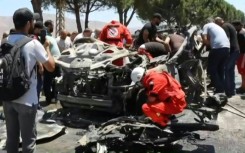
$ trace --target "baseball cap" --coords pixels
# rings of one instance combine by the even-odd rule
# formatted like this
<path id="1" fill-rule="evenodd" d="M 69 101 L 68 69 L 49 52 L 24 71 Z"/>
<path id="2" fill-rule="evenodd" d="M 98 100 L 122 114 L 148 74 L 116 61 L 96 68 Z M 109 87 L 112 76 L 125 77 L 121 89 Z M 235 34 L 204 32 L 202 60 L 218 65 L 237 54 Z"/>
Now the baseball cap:
<path id="1" fill-rule="evenodd" d="M 24 26 L 27 22 L 32 20 L 36 20 L 40 18 L 40 15 L 37 13 L 33 13 L 27 8 L 21 8 L 17 10 L 14 13 L 13 17 L 13 21 L 16 27 L 17 26 Z"/>
<path id="2" fill-rule="evenodd" d="M 157 18 L 161 20 L 162 22 L 163 19 L 161 14 L 159 13 L 154 13 L 153 18 Z"/>

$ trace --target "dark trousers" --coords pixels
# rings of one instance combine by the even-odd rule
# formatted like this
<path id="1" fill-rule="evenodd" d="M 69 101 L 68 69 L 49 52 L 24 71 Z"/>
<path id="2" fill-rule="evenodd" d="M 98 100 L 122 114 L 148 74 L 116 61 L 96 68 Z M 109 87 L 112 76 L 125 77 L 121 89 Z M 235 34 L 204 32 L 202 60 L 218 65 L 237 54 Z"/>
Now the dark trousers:
<path id="1" fill-rule="evenodd" d="M 46 102 L 50 103 L 51 101 L 51 99 L 56 98 L 55 87 L 55 82 L 54 78 L 56 77 L 55 72 L 49 72 L 46 70 L 44 70 L 43 88 L 44 94 L 46 98 Z"/>
<path id="2" fill-rule="evenodd" d="M 225 68 L 225 92 L 227 96 L 230 96 L 235 95 L 235 68 L 236 62 L 239 56 L 240 55 L 238 50 L 236 51 L 231 51 L 230 56 L 227 61 Z"/>
<path id="3" fill-rule="evenodd" d="M 220 48 L 218 49 L 212 49 L 209 54 L 208 61 L 208 72 L 210 76 L 211 81 L 214 85 L 215 89 L 215 93 L 223 93 L 225 90 L 225 66 L 229 57 L 229 48 Z"/>
<path id="4" fill-rule="evenodd" d="M 37 74 L 37 89 L 38 103 L 40 98 L 40 93 L 42 89 L 43 84 L 43 80 L 42 76 L 38 71 Z"/>

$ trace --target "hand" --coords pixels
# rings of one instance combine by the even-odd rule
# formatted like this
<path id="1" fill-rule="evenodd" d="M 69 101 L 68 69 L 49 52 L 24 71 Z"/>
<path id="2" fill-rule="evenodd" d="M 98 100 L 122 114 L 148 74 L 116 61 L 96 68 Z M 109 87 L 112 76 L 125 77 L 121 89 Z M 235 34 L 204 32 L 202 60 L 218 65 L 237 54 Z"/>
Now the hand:
<path id="1" fill-rule="evenodd" d="M 160 113 L 156 113 L 156 114 L 158 117 L 162 115 Z"/>
<path id="2" fill-rule="evenodd" d="M 148 96 L 148 102 L 153 103 L 151 102 L 156 102 L 157 98 L 154 96 Z"/>

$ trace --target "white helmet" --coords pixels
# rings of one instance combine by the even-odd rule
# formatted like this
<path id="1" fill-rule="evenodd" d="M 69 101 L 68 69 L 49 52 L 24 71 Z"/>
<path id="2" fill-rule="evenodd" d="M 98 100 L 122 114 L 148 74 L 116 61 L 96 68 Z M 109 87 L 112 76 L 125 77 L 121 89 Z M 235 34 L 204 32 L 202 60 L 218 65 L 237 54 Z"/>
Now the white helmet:
<path id="1" fill-rule="evenodd" d="M 141 67 L 136 67 L 136 69 L 135 67 L 131 73 L 131 79 L 133 82 L 134 83 L 138 82 L 143 78 L 145 71 L 145 69 Z"/>

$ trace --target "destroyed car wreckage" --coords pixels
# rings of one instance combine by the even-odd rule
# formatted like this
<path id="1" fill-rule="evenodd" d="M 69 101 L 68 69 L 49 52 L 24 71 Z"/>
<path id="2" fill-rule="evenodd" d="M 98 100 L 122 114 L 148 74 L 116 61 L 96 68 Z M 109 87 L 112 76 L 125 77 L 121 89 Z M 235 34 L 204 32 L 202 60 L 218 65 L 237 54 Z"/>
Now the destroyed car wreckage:
<path id="1" fill-rule="evenodd" d="M 167 55 L 157 57 L 151 60 L 145 55 L 140 55 L 134 51 L 130 51 L 124 48 L 119 48 L 91 38 L 81 38 L 74 43 L 74 47 L 63 51 L 60 57 L 55 62 L 60 66 L 63 72 L 63 76 L 57 80 L 58 99 L 63 107 L 74 107 L 93 110 L 100 110 L 119 114 L 123 112 L 127 114 L 127 104 L 130 100 L 134 99 L 133 103 L 137 103 L 136 101 L 140 99 L 136 99 L 136 95 L 132 98 L 130 94 L 134 93 L 138 95 L 131 84 L 130 73 L 132 69 L 138 66 L 147 67 L 145 68 L 155 67 L 158 65 L 164 65 L 165 69 L 181 82 L 182 86 L 186 89 L 187 99 L 191 102 L 196 101 L 200 102 L 200 95 L 204 89 L 202 82 L 203 76 L 202 64 L 199 59 L 189 59 L 181 63 L 179 62 L 184 60 L 182 54 L 188 54 L 194 47 L 193 37 L 196 27 L 189 28 L 189 30 L 184 42 L 177 53 L 171 58 Z M 121 60 L 126 64 L 119 66 L 115 65 L 116 61 L 120 61 Z"/>
<path id="2" fill-rule="evenodd" d="M 96 128 L 92 125 L 84 134 L 80 142 L 82 150 L 77 152 L 96 152 L 96 149 L 103 148 L 105 153 L 107 149 L 124 151 L 129 149 L 131 145 L 149 146 L 153 147 L 170 144 L 180 139 L 193 136 L 197 139 L 199 137 L 191 132 L 200 130 L 209 131 L 215 131 L 219 129 L 219 126 L 212 122 L 217 118 L 218 113 L 214 109 L 210 109 L 203 106 L 208 97 L 206 86 L 206 76 L 203 66 L 203 59 L 198 58 L 194 53 L 192 57 L 188 56 L 195 50 L 194 32 L 198 29 L 195 27 L 191 27 L 186 34 L 185 41 L 174 56 L 164 55 L 151 59 L 144 55 L 140 55 L 136 52 L 110 45 L 94 39 L 88 38 L 83 38 L 76 41 L 73 48 L 64 51 L 60 57 L 55 61 L 62 68 L 63 76 L 57 80 L 58 98 L 64 108 L 80 108 L 92 110 L 99 110 L 117 114 L 122 114 L 127 115 L 107 121 Z M 132 85 L 130 77 L 131 70 L 137 66 L 141 66 L 148 69 L 153 68 L 159 71 L 167 71 L 172 74 L 175 78 L 179 80 L 187 96 L 188 107 L 181 116 L 176 118 L 178 122 L 173 121 L 165 128 L 160 127 L 150 121 L 136 117 L 142 115 L 141 106 L 145 101 L 145 94 L 141 87 L 137 87 L 137 85 Z M 127 64 L 119 66 L 114 63 L 120 59 Z"/>

